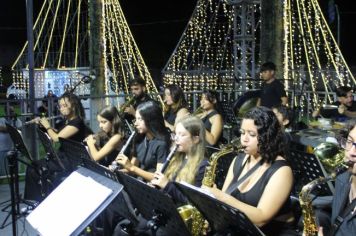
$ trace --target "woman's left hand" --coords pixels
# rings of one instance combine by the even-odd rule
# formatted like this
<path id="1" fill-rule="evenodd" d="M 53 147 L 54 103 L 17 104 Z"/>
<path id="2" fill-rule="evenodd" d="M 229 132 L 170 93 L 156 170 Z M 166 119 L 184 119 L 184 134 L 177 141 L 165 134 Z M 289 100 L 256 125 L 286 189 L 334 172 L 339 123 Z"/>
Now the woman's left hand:
<path id="1" fill-rule="evenodd" d="M 169 181 L 165 175 L 160 172 L 156 172 L 154 173 L 154 177 L 151 181 L 152 184 L 159 187 L 163 189 L 167 185 Z"/>
<path id="2" fill-rule="evenodd" d="M 42 126 L 47 130 L 47 129 L 51 128 L 49 121 L 48 122 L 47 118 L 44 117 L 39 120 L 41 121 L 39 121 Z"/>

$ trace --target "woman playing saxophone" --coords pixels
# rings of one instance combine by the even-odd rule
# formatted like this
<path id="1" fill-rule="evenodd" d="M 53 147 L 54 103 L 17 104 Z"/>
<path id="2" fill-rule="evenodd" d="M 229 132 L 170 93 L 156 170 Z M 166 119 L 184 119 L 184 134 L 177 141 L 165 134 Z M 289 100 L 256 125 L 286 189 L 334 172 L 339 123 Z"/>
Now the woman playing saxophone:
<path id="1" fill-rule="evenodd" d="M 203 187 L 208 190 L 219 200 L 240 210 L 267 235 L 295 235 L 294 226 L 294 220 L 289 199 L 290 192 L 293 184 L 293 178 L 292 171 L 283 157 L 283 136 L 281 127 L 275 115 L 270 109 L 263 107 L 257 107 L 246 113 L 242 121 L 240 132 L 241 144 L 244 148 L 244 154 L 237 156 L 231 164 L 224 184 L 222 190 L 215 188 Z"/>

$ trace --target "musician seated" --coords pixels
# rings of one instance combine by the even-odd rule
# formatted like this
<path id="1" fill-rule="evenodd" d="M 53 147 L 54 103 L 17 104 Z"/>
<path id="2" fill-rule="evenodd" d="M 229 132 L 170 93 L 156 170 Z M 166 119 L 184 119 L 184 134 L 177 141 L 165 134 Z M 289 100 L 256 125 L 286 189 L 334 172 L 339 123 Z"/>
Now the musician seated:
<path id="1" fill-rule="evenodd" d="M 131 174 L 142 178 L 147 181 L 153 180 L 153 173 L 160 168 L 166 157 L 167 156 L 170 144 L 170 135 L 168 131 L 165 127 L 161 109 L 157 103 L 153 101 L 149 101 L 138 106 L 136 112 L 136 118 L 134 124 L 138 134 L 133 141 L 133 150 L 131 159 L 124 154 L 119 154 L 116 158 L 116 162 L 122 166 L 127 171 Z"/>
<path id="2" fill-rule="evenodd" d="M 275 115 L 270 109 L 263 107 L 258 107 L 252 109 L 244 115 L 241 126 L 241 144 L 244 148 L 244 154 L 237 156 L 231 164 L 224 184 L 222 190 L 215 188 L 203 187 L 210 191 L 217 199 L 238 209 L 245 213 L 251 221 L 259 227 L 267 235 L 295 235 L 294 226 L 294 219 L 289 198 L 293 183 L 293 176 L 292 171 L 284 157 L 283 134 L 281 128 Z"/>
<path id="3" fill-rule="evenodd" d="M 153 178 L 150 183 L 151 184 L 160 188 L 164 192 L 170 195 L 175 203 L 179 206 L 187 203 L 186 197 L 177 189 L 173 183 L 175 181 L 183 181 L 197 186 L 201 186 L 206 166 L 207 166 L 208 162 L 204 157 L 205 149 L 205 129 L 200 119 L 193 116 L 188 116 L 179 121 L 176 125 L 175 132 L 175 143 L 178 147 L 176 152 L 169 163 L 168 167 L 164 173 L 160 171 L 156 171 Z M 133 235 L 149 235 L 150 230 L 146 223 L 148 221 L 142 217 L 139 217 L 139 223 L 134 226 L 131 233 Z M 120 235 L 125 235 L 119 224 L 115 231 L 115 236 Z M 155 235 L 161 235 L 160 229 L 158 230 Z"/>
<path id="4" fill-rule="evenodd" d="M 129 84 L 131 93 L 134 98 L 133 104 L 129 104 L 124 110 L 125 114 L 125 119 L 127 119 L 130 121 L 134 119 L 136 112 L 136 108 L 141 104 L 148 101 L 151 101 L 152 99 L 147 93 L 146 83 L 143 79 L 139 78 L 134 78 L 136 79 L 131 80 Z"/>
<path id="5" fill-rule="evenodd" d="M 337 87 L 336 94 L 339 100 L 331 104 L 337 106 L 337 109 L 336 109 L 331 112 L 329 112 L 322 108 L 315 110 L 312 115 L 314 118 L 319 116 L 320 115 L 327 118 L 331 118 L 335 120 L 336 121 L 340 121 L 342 122 L 347 120 L 351 118 L 356 118 L 356 104 L 353 100 L 353 92 L 351 87 L 346 86 L 342 86 L 338 88 Z"/>
<path id="6" fill-rule="evenodd" d="M 183 181 L 196 186 L 201 186 L 204 175 L 205 169 L 208 163 L 207 159 L 204 158 L 205 148 L 205 130 L 201 120 L 193 116 L 188 116 L 179 121 L 178 122 L 175 129 L 175 145 L 179 145 L 177 151 L 171 160 L 165 172 L 161 174 L 161 171 L 155 171 L 154 178 L 151 182 L 152 184 L 161 188 L 162 190 L 170 195 L 176 203 L 187 203 L 186 197 L 177 189 L 173 183 L 173 181 Z"/>
<path id="7" fill-rule="evenodd" d="M 97 116 L 97 120 L 99 124 L 100 130 L 96 135 L 90 135 L 84 140 L 88 146 L 89 152 L 92 158 L 101 165 L 108 166 L 114 161 L 119 152 L 119 149 L 122 145 L 123 140 L 124 136 L 124 131 L 123 124 L 118 112 L 117 108 L 113 106 L 108 106 L 100 111 Z"/>
<path id="8" fill-rule="evenodd" d="M 25 198 L 30 200 L 41 201 L 60 183 L 62 178 L 68 175 L 75 167 L 72 157 L 66 155 L 66 153 L 61 146 L 58 153 L 67 171 L 64 173 L 56 161 L 52 159 L 46 160 L 42 159 L 42 160 L 35 161 L 34 165 L 37 170 L 29 166 L 26 171 Z M 76 95 L 69 93 L 64 93 L 59 100 L 59 107 L 61 115 L 65 118 L 65 125 L 58 131 L 51 127 L 51 125 L 46 117 L 39 119 L 39 124 L 43 126 L 49 136 L 54 142 L 58 142 L 60 137 L 73 140 L 81 143 L 90 132 L 89 128 L 85 125 L 84 120 L 85 116 L 84 109 L 79 99 Z M 38 170 L 47 169 L 47 176 L 39 176 Z M 50 185 L 46 187 L 39 184 L 41 178 L 46 178 L 41 181 L 43 185 Z"/>
<path id="9" fill-rule="evenodd" d="M 330 232 L 323 232 L 323 228 L 321 226 L 319 229 L 318 235 L 322 236 L 325 235 L 346 236 L 347 235 L 356 235 L 356 121 L 352 120 L 348 125 L 348 136 L 342 142 L 344 148 L 345 158 L 345 162 L 350 166 L 347 171 L 337 176 L 335 183 L 335 190 L 333 198 L 331 220 L 331 228 Z"/>
<path id="10" fill-rule="evenodd" d="M 127 172 L 129 174 L 137 177 L 148 182 L 154 178 L 154 172 L 160 169 L 168 154 L 170 145 L 170 135 L 164 124 L 164 121 L 161 109 L 157 103 L 153 101 L 149 101 L 139 105 L 136 110 L 136 118 L 134 123 L 137 134 L 133 140 L 133 145 L 131 145 L 131 151 L 129 156 L 124 153 L 117 156 L 115 161 L 123 168 L 119 171 Z M 118 222 L 124 218 L 135 217 L 131 215 L 130 211 L 122 212 L 118 210 L 123 208 L 119 206 L 126 205 L 129 209 L 131 205 L 123 190 L 119 195 L 108 207 L 105 212 L 103 220 L 105 235 L 112 235 L 114 229 Z"/>
<path id="11" fill-rule="evenodd" d="M 204 124 L 205 130 L 206 128 L 206 133 L 205 137 L 208 145 L 218 147 L 218 144 L 222 144 L 223 121 L 219 105 L 218 94 L 213 91 L 210 90 L 203 92 L 200 103 L 201 108 L 204 109 L 202 113 L 198 115 Z"/>
<path id="12" fill-rule="evenodd" d="M 185 116 L 189 114 L 188 105 L 188 104 L 185 98 L 183 90 L 178 86 L 176 85 L 168 85 L 164 90 L 164 98 L 165 106 L 164 113 L 165 125 L 172 131 L 174 131 L 174 126 L 176 122 L 177 121 Z"/>

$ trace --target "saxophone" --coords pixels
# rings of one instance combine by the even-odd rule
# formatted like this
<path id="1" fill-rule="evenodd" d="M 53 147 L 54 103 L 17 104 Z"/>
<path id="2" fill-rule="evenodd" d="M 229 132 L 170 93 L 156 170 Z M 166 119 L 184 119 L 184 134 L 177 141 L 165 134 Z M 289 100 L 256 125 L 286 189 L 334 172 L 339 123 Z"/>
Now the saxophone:
<path id="1" fill-rule="evenodd" d="M 318 226 L 317 226 L 315 217 L 312 205 L 312 197 L 311 199 L 310 194 L 315 188 L 315 187 L 333 180 L 340 174 L 347 170 L 349 167 L 350 163 L 343 163 L 338 166 L 334 172 L 327 177 L 320 177 L 312 181 L 304 186 L 299 194 L 299 202 L 302 209 L 303 219 L 303 235 L 306 236 L 314 236 L 318 235 Z"/>
<path id="2" fill-rule="evenodd" d="M 178 208 L 178 212 L 183 219 L 191 233 L 194 236 L 202 235 L 206 221 L 202 214 L 192 205 L 185 205 Z M 223 147 L 220 151 L 213 153 L 209 159 L 209 164 L 206 168 L 202 182 L 202 184 L 209 187 L 213 187 L 215 180 L 216 174 L 215 174 L 218 161 L 221 157 L 225 155 L 233 152 L 242 148 L 239 146 L 235 146 L 236 141 L 231 144 L 227 145 Z"/>

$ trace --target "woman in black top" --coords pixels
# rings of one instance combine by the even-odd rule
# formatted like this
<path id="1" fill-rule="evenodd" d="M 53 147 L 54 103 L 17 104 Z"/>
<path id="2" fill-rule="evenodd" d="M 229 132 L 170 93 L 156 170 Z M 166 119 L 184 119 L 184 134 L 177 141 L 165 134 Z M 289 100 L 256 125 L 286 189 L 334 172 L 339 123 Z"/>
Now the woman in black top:
<path id="1" fill-rule="evenodd" d="M 152 180 L 154 172 L 159 169 L 164 162 L 169 150 L 170 142 L 170 134 L 164 124 L 164 122 L 161 109 L 157 103 L 153 101 L 149 101 L 141 104 L 137 107 L 135 116 L 136 118 L 134 124 L 138 134 L 135 138 L 133 145 L 133 149 L 132 158 L 130 159 L 124 154 L 120 154 L 116 159 L 117 163 L 123 166 L 123 168 L 131 174 L 138 176 L 148 181 Z"/>
<path id="2" fill-rule="evenodd" d="M 183 117 L 189 114 L 187 101 L 186 101 L 183 90 L 178 86 L 176 85 L 169 85 L 165 88 L 164 92 L 164 96 L 165 108 L 164 113 L 165 125 L 172 131 L 174 131 L 174 126 L 176 122 L 177 121 Z"/>
<path id="3" fill-rule="evenodd" d="M 198 115 L 203 122 L 206 130 L 206 134 L 205 137 L 208 144 L 212 146 L 217 146 L 221 140 L 221 138 L 223 130 L 223 120 L 218 104 L 219 104 L 218 97 L 217 93 L 213 91 L 208 90 L 203 93 L 201 98 L 200 105 L 204 112 Z"/>
<path id="4" fill-rule="evenodd" d="M 159 171 L 155 172 L 154 179 L 150 182 L 154 185 L 159 186 L 162 190 L 170 195 L 178 203 L 186 203 L 186 197 L 177 189 L 173 183 L 175 181 L 183 181 L 196 186 L 200 187 L 204 176 L 205 168 L 209 162 L 204 158 L 205 150 L 205 129 L 200 119 L 193 116 L 189 116 L 179 121 L 176 125 L 175 134 L 175 145 L 179 145 L 177 150 L 164 174 Z"/>
<path id="5" fill-rule="evenodd" d="M 133 142 L 131 154 L 131 160 L 126 154 L 120 154 L 117 156 L 115 161 L 123 167 L 120 171 L 128 172 L 128 174 L 136 176 L 148 182 L 153 179 L 155 171 L 161 168 L 168 154 L 170 145 L 170 134 L 164 124 L 161 107 L 154 101 L 149 101 L 139 105 L 136 110 L 135 120 L 134 123 L 137 134 Z M 114 229 L 118 222 L 124 218 L 134 218 L 134 217 L 129 210 L 121 210 L 126 206 L 131 207 L 130 201 L 126 195 L 125 191 L 122 191 L 114 201 L 109 206 L 106 210 L 102 219 L 104 227 L 104 235 L 112 235 Z"/>
<path id="6" fill-rule="evenodd" d="M 97 134 L 93 135 L 89 135 L 85 140 L 89 149 L 90 154 L 93 159 L 100 164 L 105 166 L 109 166 L 115 159 L 119 152 L 122 145 L 123 140 L 124 136 L 124 130 L 122 121 L 119 116 L 119 113 L 116 107 L 112 106 L 108 106 L 99 112 L 97 116 L 97 120 L 99 124 L 100 130 Z"/>
<path id="7" fill-rule="evenodd" d="M 58 105 L 59 107 L 60 113 L 65 119 L 65 125 L 58 131 L 51 127 L 50 123 L 45 117 L 40 119 L 39 122 L 46 130 L 47 133 L 55 143 L 59 141 L 59 137 L 73 140 L 81 143 L 84 139 L 90 132 L 88 128 L 84 122 L 85 116 L 84 109 L 79 98 L 75 94 L 69 93 L 65 93 L 60 97 Z"/>
<path id="8" fill-rule="evenodd" d="M 26 174 L 25 198 L 28 199 L 39 201 L 43 200 L 56 186 L 60 184 L 62 178 L 66 176 L 73 171 L 77 164 L 77 162 L 73 161 L 71 156 L 66 155 L 66 153 L 61 146 L 58 153 L 65 170 L 63 170 L 59 165 L 55 159 L 42 160 L 35 161 L 34 166 L 37 168 L 27 167 Z M 82 105 L 78 97 L 71 93 L 64 93 L 59 100 L 59 107 L 61 115 L 66 119 L 65 124 L 59 131 L 52 128 L 47 118 L 43 118 L 39 119 L 39 123 L 43 126 L 47 133 L 54 142 L 58 142 L 60 138 L 70 139 L 78 142 L 82 142 L 86 136 L 91 132 L 84 123 L 85 113 Z M 48 170 L 45 172 L 41 171 L 43 170 Z M 38 174 L 42 172 L 41 176 Z"/>
<path id="9" fill-rule="evenodd" d="M 239 156 L 235 158 L 231 165 L 222 190 L 215 188 L 208 188 L 217 199 L 238 209 L 245 213 L 252 222 L 261 228 L 266 235 L 293 235 L 294 219 L 290 206 L 289 197 L 293 182 L 293 178 L 292 171 L 283 157 L 283 134 L 277 118 L 270 109 L 263 107 L 258 107 L 249 111 L 243 119 L 241 127 L 241 144 L 244 148 L 245 155 Z"/>

